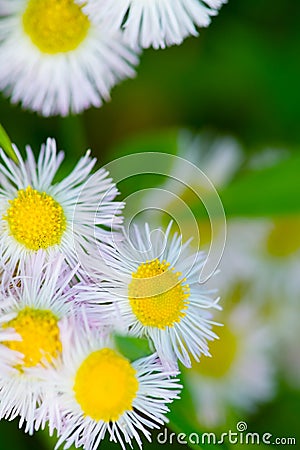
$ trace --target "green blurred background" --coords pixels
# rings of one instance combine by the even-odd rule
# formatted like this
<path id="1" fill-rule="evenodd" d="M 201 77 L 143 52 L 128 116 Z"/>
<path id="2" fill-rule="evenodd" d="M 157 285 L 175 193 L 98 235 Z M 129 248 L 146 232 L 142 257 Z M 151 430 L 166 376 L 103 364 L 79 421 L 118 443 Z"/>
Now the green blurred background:
<path id="1" fill-rule="evenodd" d="M 12 105 L 4 98 L 0 98 L 0 120 L 12 140 L 21 150 L 28 143 L 37 151 L 48 136 L 55 137 L 66 153 L 65 172 L 71 167 L 87 148 L 91 148 L 101 165 L 120 155 L 136 151 L 157 151 L 175 153 L 177 130 L 184 128 L 197 132 L 205 132 L 215 135 L 232 135 L 238 140 L 245 154 L 245 161 L 268 148 L 282 149 L 287 152 L 283 161 L 276 165 L 256 172 L 250 170 L 243 164 L 233 181 L 221 194 L 228 217 L 235 216 L 265 217 L 300 213 L 300 138 L 300 57 L 300 2 L 293 0 L 229 0 L 207 30 L 200 30 L 200 38 L 189 38 L 180 46 L 161 51 L 147 50 L 142 56 L 136 79 L 126 81 L 113 89 L 111 102 L 98 109 L 92 108 L 79 116 L 43 118 Z M 287 382 L 279 372 L 277 395 L 247 419 L 252 431 L 268 431 L 278 436 L 297 436 L 299 447 L 300 392 L 296 387 Z M 33 438 L 23 435 L 17 424 L 1 421 L 0 426 L 0 450 L 10 448 L 17 450 L 33 448 L 45 450 L 49 447 L 46 437 L 40 433 Z M 189 431 L 202 428 L 191 413 L 191 400 L 187 391 L 184 402 L 177 402 L 172 417 L 172 426 L 177 431 Z M 114 444 L 104 443 L 103 448 L 111 448 Z M 176 445 L 165 446 L 174 449 Z"/>

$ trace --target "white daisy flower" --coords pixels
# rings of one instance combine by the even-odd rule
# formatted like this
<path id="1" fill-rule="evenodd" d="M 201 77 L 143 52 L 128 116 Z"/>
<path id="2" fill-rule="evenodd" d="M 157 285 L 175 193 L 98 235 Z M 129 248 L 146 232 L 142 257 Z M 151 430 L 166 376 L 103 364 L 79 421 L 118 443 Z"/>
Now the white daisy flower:
<path id="1" fill-rule="evenodd" d="M 138 58 L 124 43 L 120 32 L 111 32 L 100 23 L 96 26 L 92 17 L 88 17 L 74 0 L 0 0 L 0 88 L 15 103 L 21 102 L 23 107 L 40 113 L 45 116 L 58 115 L 64 116 L 70 113 L 77 113 L 91 106 L 99 107 L 110 98 L 110 89 L 123 78 L 134 76 L 133 66 L 138 63 Z"/>
<path id="2" fill-rule="evenodd" d="M 202 170 L 215 187 L 224 187 L 232 180 L 242 163 L 244 157 L 242 148 L 237 140 L 231 136 L 212 136 L 208 133 L 204 133 L 194 134 L 186 130 L 182 130 L 179 134 L 178 139 L 178 150 L 177 155 L 182 158 L 186 159 Z M 172 167 L 172 176 L 180 179 L 180 165 L 179 162 Z M 195 175 L 195 171 L 191 172 L 191 187 L 195 186 L 199 181 Z M 182 189 L 185 187 L 181 185 Z"/>
<path id="3" fill-rule="evenodd" d="M 218 300 L 212 300 L 213 291 L 208 291 L 199 282 L 199 278 L 206 256 L 202 253 L 192 253 L 189 248 L 189 242 L 182 244 L 181 236 L 175 235 L 170 239 L 171 221 L 164 236 L 162 228 L 151 233 L 148 224 L 143 228 L 134 227 L 131 239 L 127 238 L 113 246 L 106 246 L 101 253 L 103 259 L 92 258 L 90 263 L 90 273 L 102 272 L 107 280 L 94 288 L 94 295 L 91 291 L 89 297 L 90 308 L 94 310 L 94 318 L 99 314 L 102 322 L 104 310 L 112 321 L 134 336 L 145 336 L 151 339 L 158 354 L 165 365 L 173 367 L 177 365 L 177 358 L 186 366 L 191 366 L 191 356 L 198 361 L 200 353 L 208 354 L 207 340 L 212 340 L 217 336 L 211 330 L 211 315 L 210 310 L 219 309 Z M 101 303 L 106 306 L 99 309 Z"/>
<path id="4" fill-rule="evenodd" d="M 152 46 L 156 49 L 175 44 L 179 44 L 189 35 L 198 36 L 197 27 L 207 27 L 211 21 L 211 17 L 216 15 L 219 8 L 228 0 L 153 0 L 150 2 L 146 0 L 107 0 L 104 2 L 100 0 L 90 0 L 86 5 L 86 10 L 89 15 L 101 21 L 105 20 L 108 27 L 120 28 L 124 30 L 124 36 L 127 42 L 134 48 L 140 47 L 145 48 Z M 84 0 L 78 0 L 78 3 L 83 4 Z"/>
<path id="5" fill-rule="evenodd" d="M 182 214 L 183 208 L 191 207 L 197 201 L 204 201 L 211 196 L 212 192 L 208 185 L 207 178 L 216 189 L 223 188 L 228 185 L 237 172 L 243 160 L 243 153 L 241 147 L 235 139 L 229 136 L 217 137 L 212 137 L 208 134 L 203 133 L 196 135 L 186 130 L 181 130 L 178 134 L 176 156 L 170 155 L 170 168 L 163 183 L 155 189 L 147 190 L 141 195 L 139 206 L 146 220 L 156 224 L 161 224 L 165 213 L 179 221 L 181 229 L 188 234 L 195 236 L 194 223 L 188 213 Z M 210 221 L 204 219 L 197 219 L 201 242 L 207 240 L 208 230 L 211 226 Z M 195 238 L 192 244 L 197 245 Z M 134 204 L 135 210 L 140 210 Z"/>
<path id="6" fill-rule="evenodd" d="M 227 245 L 221 263 L 220 284 L 226 286 L 233 283 L 233 279 L 242 281 L 252 284 L 252 296 L 263 303 L 268 298 L 282 302 L 282 298 L 298 303 L 300 284 L 299 274 L 300 268 L 300 216 L 289 216 L 270 219 L 231 219 L 228 223 Z"/>
<path id="7" fill-rule="evenodd" d="M 92 331 L 86 326 L 81 327 L 65 322 L 61 328 L 62 343 L 63 349 L 61 358 L 56 361 L 55 366 L 47 371 L 45 380 L 48 387 L 47 396 L 37 414 L 37 421 L 44 426 L 49 419 L 50 434 L 56 428 L 59 436 L 58 447 L 65 442 L 64 448 L 69 448 L 73 443 L 77 447 L 82 447 L 87 450 L 95 450 L 107 434 L 111 441 L 118 443 L 125 449 L 125 444 L 134 440 L 142 447 L 141 434 L 151 441 L 149 429 L 158 428 L 167 421 L 165 415 L 169 410 L 167 405 L 177 398 L 181 387 L 176 378 L 171 378 L 176 372 L 165 372 L 156 354 L 131 362 L 113 348 L 107 337 L 103 337 L 98 331 Z"/>
<path id="8" fill-rule="evenodd" d="M 22 357 L 16 352 L 7 352 L 7 349 L 1 344 L 4 342 L 14 340 L 21 340 L 21 336 L 17 334 L 13 328 L 7 328 L 5 324 L 16 316 L 12 312 L 11 316 L 1 314 L 0 319 L 0 372 L 1 376 L 10 376 L 13 365 L 22 363 Z M 1 307 L 0 311 L 9 309 L 10 303 L 8 299 L 4 298 L 3 293 L 1 296 Z"/>
<path id="9" fill-rule="evenodd" d="M 274 345 L 274 341 L 270 329 L 263 324 L 252 304 L 244 301 L 227 313 L 223 318 L 225 325 L 217 330 L 220 340 L 213 343 L 211 347 L 211 358 L 202 357 L 199 363 L 193 364 L 192 369 L 184 372 L 185 384 L 190 390 L 200 425 L 208 428 L 224 426 L 232 415 L 238 417 L 240 413 L 251 412 L 259 403 L 269 400 L 274 394 L 275 388 L 274 377 L 275 373 L 271 355 L 271 351 Z"/>
<path id="10" fill-rule="evenodd" d="M 250 257 L 251 253 L 251 248 L 256 239 L 256 233 L 258 232 L 259 224 L 256 220 L 237 218 L 230 218 L 227 222 L 227 230 L 226 243 L 222 257 L 219 266 L 218 280 L 217 281 L 220 292 L 231 292 L 235 290 L 241 291 L 239 290 L 245 291 L 246 287 L 254 281 L 252 274 L 254 274 L 254 260 Z M 218 234 L 214 235 L 215 243 L 219 238 Z M 250 227 L 243 227 L 247 222 Z"/>
<path id="11" fill-rule="evenodd" d="M 260 281 L 264 286 L 264 292 L 268 288 L 274 297 L 278 297 L 281 293 L 285 294 L 298 303 L 300 287 L 299 273 L 300 269 L 300 215 L 297 216 L 291 216 L 275 218 L 270 221 L 266 220 L 265 224 L 261 224 L 261 236 L 257 235 L 257 240 L 256 244 L 252 249 L 252 254 L 255 258 L 264 275 Z"/>
<path id="12" fill-rule="evenodd" d="M 96 159 L 91 159 L 89 151 L 81 158 L 72 172 L 60 182 L 54 183 L 53 180 L 64 156 L 63 152 L 56 152 L 56 144 L 54 140 L 48 139 L 46 144 L 42 146 L 37 162 L 30 147 L 26 148 L 27 157 L 25 161 L 14 146 L 18 161 L 18 165 L 11 160 L 1 151 L 1 157 L 4 163 L 0 165 L 1 182 L 0 193 L 0 246 L 2 258 L 5 263 L 14 269 L 17 263 L 41 248 L 48 253 L 59 252 L 65 255 L 67 260 L 72 267 L 78 263 L 78 252 L 84 251 L 87 242 L 97 242 L 109 239 L 112 233 L 98 226 L 117 230 L 120 225 L 121 218 L 117 216 L 123 204 L 112 202 L 117 194 L 117 189 L 105 170 L 101 169 L 91 175 Z"/>
<path id="13" fill-rule="evenodd" d="M 283 372 L 292 383 L 299 380 L 300 368 L 300 361 L 298 355 L 298 345 L 300 334 L 298 325 L 300 281 L 299 277 L 300 267 L 300 216 L 288 216 L 271 219 L 237 219 L 228 221 L 228 241 L 220 267 L 219 284 L 221 290 L 227 289 L 247 291 L 252 303 L 260 309 L 262 317 L 273 331 L 276 341 L 276 355 L 277 361 Z"/>
<path id="14" fill-rule="evenodd" d="M 0 390 L 1 394 L 0 407 L 0 418 L 12 420 L 20 415 L 20 426 L 26 422 L 25 432 L 32 433 L 34 428 L 34 411 L 42 400 L 46 388 L 41 379 L 35 375 L 34 371 L 37 366 L 40 371 L 46 371 L 48 366 L 61 352 L 61 343 L 59 325 L 61 319 L 73 313 L 73 289 L 69 289 L 69 284 L 77 269 L 71 271 L 65 263 L 63 256 L 59 255 L 47 262 L 44 252 L 39 252 L 20 264 L 20 275 L 13 279 L 8 289 L 1 292 L 0 356 L 1 360 L 1 369 L 5 361 L 5 371 L 1 370 L 0 377 Z"/>

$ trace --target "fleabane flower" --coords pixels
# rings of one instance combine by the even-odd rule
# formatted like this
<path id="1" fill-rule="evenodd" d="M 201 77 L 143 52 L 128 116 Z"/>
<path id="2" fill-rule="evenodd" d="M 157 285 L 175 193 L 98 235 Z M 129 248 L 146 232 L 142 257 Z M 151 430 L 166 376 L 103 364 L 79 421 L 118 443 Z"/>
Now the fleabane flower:
<path id="1" fill-rule="evenodd" d="M 133 336 L 145 336 L 151 339 L 160 358 L 167 367 L 177 366 L 177 359 L 189 368 L 192 356 L 197 361 L 201 353 L 208 354 L 207 340 L 212 340 L 217 336 L 211 330 L 211 310 L 220 308 L 212 290 L 208 291 L 198 280 L 206 257 L 202 252 L 194 253 L 189 249 L 189 242 L 182 244 L 181 236 L 176 234 L 170 238 L 171 222 L 165 233 L 161 228 L 152 233 L 148 225 L 134 228 L 131 238 L 124 237 L 124 241 L 103 248 L 101 260 L 93 257 L 86 267 L 90 266 L 90 274 L 103 273 L 106 281 L 90 290 L 89 295 L 88 308 L 94 309 L 94 321 L 99 313 L 102 321 L 105 313 L 115 324 Z M 99 309 L 99 304 L 103 304 L 103 308 Z"/>
<path id="2" fill-rule="evenodd" d="M 300 266 L 300 215 L 292 215 L 290 216 L 275 217 L 270 220 L 250 221 L 240 222 L 242 233 L 244 226 L 244 231 L 249 235 L 252 230 L 255 230 L 256 241 L 249 237 L 248 248 L 245 243 L 244 251 L 247 251 L 252 263 L 253 276 L 257 278 L 258 272 L 263 275 L 256 280 L 256 285 L 263 295 L 275 298 L 281 303 L 283 296 L 290 301 L 298 304 L 300 286 L 299 274 Z"/>
<path id="3" fill-rule="evenodd" d="M 146 191 L 140 198 L 139 207 L 145 211 L 143 217 L 152 224 L 161 225 L 165 220 L 166 214 L 171 217 L 180 217 L 180 227 L 185 233 L 195 237 L 196 233 L 199 233 L 201 246 L 210 243 L 212 237 L 212 219 L 197 218 L 197 229 L 189 214 L 181 214 L 183 207 L 187 207 L 198 201 L 205 203 L 213 193 L 213 188 L 222 189 L 228 185 L 237 173 L 243 161 L 243 152 L 238 142 L 230 136 L 216 137 L 206 133 L 195 134 L 182 128 L 179 132 L 175 142 L 176 148 L 175 157 L 169 154 L 170 164 L 165 179 L 156 189 Z M 222 227 L 222 221 L 217 222 L 214 216 L 213 224 L 217 225 L 213 230 L 214 240 Z M 194 239 L 191 244 L 196 247 L 199 243 L 199 239 Z"/>
<path id="4" fill-rule="evenodd" d="M 255 301 L 263 306 L 267 302 L 275 304 L 284 307 L 287 301 L 294 305 L 298 304 L 300 284 L 299 274 L 300 266 L 300 236 L 299 232 L 300 222 L 300 216 L 292 215 L 265 219 L 231 219 L 228 223 L 227 243 L 220 267 L 219 286 L 226 288 L 237 283 L 250 284 L 251 294 Z M 283 304 L 282 297 L 286 300 Z"/>
<path id="5" fill-rule="evenodd" d="M 71 271 L 61 255 L 47 261 L 46 255 L 41 251 L 31 256 L 24 262 L 20 262 L 19 275 L 11 280 L 10 286 L 1 290 L 1 296 L 0 309 L 1 313 L 0 334 L 0 357 L 1 361 L 0 386 L 1 399 L 0 404 L 0 418 L 5 418 L 11 420 L 20 416 L 20 426 L 25 422 L 25 431 L 32 433 L 34 428 L 34 418 L 35 410 L 43 399 L 43 394 L 47 388 L 35 371 L 38 367 L 41 372 L 45 371 L 60 354 L 62 347 L 60 335 L 60 320 L 74 313 L 73 299 L 75 290 L 69 285 L 77 269 Z M 1 370 L 4 363 L 6 370 Z"/>
<path id="6" fill-rule="evenodd" d="M 249 299 L 244 299 L 240 304 L 225 308 L 226 313 L 223 317 L 225 325 L 217 330 L 220 340 L 212 342 L 211 350 L 211 358 L 202 357 L 199 363 L 193 364 L 192 369 L 184 371 L 185 386 L 190 390 L 199 421 L 202 426 L 209 428 L 229 425 L 228 421 L 234 415 L 238 418 L 239 414 L 253 412 L 258 404 L 270 400 L 275 392 L 275 372 L 272 358 L 275 342 L 271 328 L 263 322 L 258 309 L 249 304 Z"/>
<path id="7" fill-rule="evenodd" d="M 2 164 L 0 164 L 1 185 L 0 190 L 0 245 L 2 260 L 14 270 L 18 262 L 41 249 L 48 253 L 61 252 L 72 267 L 78 263 L 78 253 L 84 250 L 86 242 L 99 242 L 108 238 L 110 233 L 107 229 L 118 228 L 122 219 L 117 215 L 123 205 L 113 201 L 117 193 L 117 189 L 105 170 L 101 169 L 90 175 L 97 159 L 91 159 L 89 150 L 79 161 L 73 171 L 60 182 L 52 182 L 64 156 L 63 152 L 56 152 L 56 144 L 54 140 L 48 139 L 46 144 L 42 145 L 39 155 L 36 161 L 30 147 L 26 148 L 27 157 L 25 161 L 15 147 L 18 163 L 14 163 L 1 151 Z M 106 229 L 100 229 L 102 224 Z"/>
<path id="8" fill-rule="evenodd" d="M 299 301 L 300 281 L 299 277 L 300 265 L 300 215 L 290 215 L 265 219 L 233 219 L 228 222 L 228 239 L 223 259 L 220 266 L 219 285 L 222 290 L 238 286 L 246 291 L 255 305 L 260 308 L 261 314 L 265 321 L 272 328 L 276 341 L 277 349 L 276 356 L 283 373 L 294 384 L 295 379 L 298 383 L 300 370 L 299 358 L 296 356 L 300 335 L 298 323 L 299 311 Z"/>
<path id="9" fill-rule="evenodd" d="M 141 448 L 141 434 L 151 441 L 149 429 L 158 428 L 167 421 L 165 415 L 169 410 L 167 405 L 177 398 L 181 387 L 173 376 L 177 372 L 169 372 L 164 370 L 156 354 L 131 362 L 114 348 L 109 338 L 100 331 L 90 329 L 87 324 L 80 326 L 72 325 L 66 322 L 61 326 L 62 345 L 63 349 L 61 358 L 57 359 L 54 367 L 47 372 L 45 381 L 48 387 L 47 396 L 37 413 L 38 423 L 45 425 L 48 421 L 50 433 L 56 428 L 59 438 L 57 446 L 65 444 L 63 448 L 69 448 L 73 443 L 77 447 L 82 447 L 87 450 L 95 450 L 107 434 L 111 441 L 118 443 L 125 449 L 125 444 L 135 440 Z"/>
<path id="10" fill-rule="evenodd" d="M 92 17 L 88 17 L 74 0 L 0 0 L 0 88 L 15 103 L 21 102 L 23 107 L 40 113 L 45 116 L 58 115 L 66 115 L 71 112 L 77 113 L 91 106 L 99 107 L 104 100 L 110 100 L 110 89 L 123 78 L 135 76 L 133 66 L 137 64 L 138 58 L 124 43 L 120 33 L 104 30 L 101 24 L 95 25 Z"/>
<path id="11" fill-rule="evenodd" d="M 153 0 L 150 2 L 147 0 L 107 0 L 104 2 L 100 0 L 92 0 L 85 2 L 82 0 L 78 0 L 78 4 L 86 4 L 84 8 L 90 16 L 102 21 L 104 19 L 107 25 L 112 28 L 121 28 L 124 32 L 125 40 L 134 48 L 140 47 L 147 48 L 151 46 L 155 48 L 164 48 L 170 45 L 179 44 L 189 35 L 198 36 L 197 27 L 207 27 L 211 21 L 211 17 L 217 14 L 218 10 L 228 0 Z"/>

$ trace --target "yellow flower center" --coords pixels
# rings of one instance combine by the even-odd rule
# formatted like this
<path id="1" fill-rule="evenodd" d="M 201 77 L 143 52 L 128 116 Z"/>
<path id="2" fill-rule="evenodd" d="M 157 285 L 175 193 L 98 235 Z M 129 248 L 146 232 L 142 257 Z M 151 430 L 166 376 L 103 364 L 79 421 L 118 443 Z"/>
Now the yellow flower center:
<path id="1" fill-rule="evenodd" d="M 237 351 L 237 338 L 226 325 L 218 329 L 217 333 L 219 337 L 219 340 L 214 340 L 210 345 L 210 349 L 211 357 L 207 357 L 203 356 L 199 363 L 193 363 L 192 367 L 194 371 L 204 376 L 216 378 L 220 378 L 226 374 L 229 370 L 233 363 L 235 359 Z"/>
<path id="2" fill-rule="evenodd" d="M 23 15 L 23 27 L 25 32 L 30 38 L 33 43 L 38 47 L 41 52 L 49 54 L 65 53 L 76 49 L 86 37 L 90 26 L 90 22 L 88 18 L 82 11 L 82 6 L 78 6 L 73 0 L 29 0 L 25 11 Z"/>
<path id="3" fill-rule="evenodd" d="M 16 332 L 21 336 L 22 340 L 20 341 L 7 341 L 3 343 L 10 349 L 20 352 L 24 355 L 24 361 L 23 365 L 26 367 L 33 367 L 40 363 L 45 359 L 50 362 L 52 359 L 57 357 L 61 350 L 60 334 L 58 324 L 58 319 L 50 310 L 42 310 L 26 307 L 20 311 L 16 317 L 4 325 L 5 328 L 14 328 Z"/>
<path id="4" fill-rule="evenodd" d="M 131 365 L 127 359 L 108 348 L 104 348 L 90 354 L 83 362 L 77 371 L 73 388 L 76 399 L 85 415 L 90 417 L 94 420 L 98 421 L 102 420 L 106 422 L 117 421 L 122 414 L 133 409 L 133 401 L 136 397 L 139 385 L 136 375 L 136 371 Z"/>
<path id="5" fill-rule="evenodd" d="M 167 326 L 171 327 L 185 316 L 189 303 L 187 300 L 190 294 L 190 290 L 188 285 L 184 283 L 186 279 L 178 280 L 182 273 L 176 272 L 174 268 L 170 269 L 170 264 L 165 261 L 161 262 L 157 259 L 140 264 L 136 272 L 132 273 L 132 279 L 129 285 L 128 290 L 129 301 L 133 312 L 141 323 L 145 326 L 156 327 L 164 330 Z"/>
<path id="6" fill-rule="evenodd" d="M 17 197 L 13 200 L 9 201 L 10 205 L 3 219 L 7 221 L 11 235 L 21 244 L 30 250 L 46 249 L 49 247 L 60 243 L 63 234 L 66 228 L 66 219 L 62 207 L 50 196 L 45 193 L 41 193 L 33 189 L 29 186 L 26 190 L 19 190 Z"/>
<path id="7" fill-rule="evenodd" d="M 266 246 L 269 254 L 274 257 L 283 258 L 287 257 L 300 250 L 300 217 L 286 217 L 275 221 L 274 226 L 268 236 Z"/>

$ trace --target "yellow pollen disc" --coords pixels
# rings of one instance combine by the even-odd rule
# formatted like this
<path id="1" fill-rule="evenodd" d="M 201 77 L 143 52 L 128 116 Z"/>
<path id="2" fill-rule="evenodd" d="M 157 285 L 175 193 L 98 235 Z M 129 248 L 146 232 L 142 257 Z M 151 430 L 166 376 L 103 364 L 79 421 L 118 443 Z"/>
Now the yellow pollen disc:
<path id="1" fill-rule="evenodd" d="M 287 257 L 300 250 L 300 217 L 292 217 L 290 218 L 279 219 L 275 221 L 274 226 L 269 235 L 267 239 L 267 250 L 270 255 L 274 257 L 282 258 Z"/>
<path id="2" fill-rule="evenodd" d="M 188 307 L 189 302 L 187 300 L 190 294 L 190 290 L 188 284 L 183 284 L 187 279 L 179 280 L 181 273 L 175 272 L 174 268 L 170 269 L 170 264 L 165 261 L 161 262 L 157 259 L 140 264 L 136 272 L 132 273 L 132 279 L 128 288 L 128 295 L 130 304 L 133 312 L 143 325 L 163 329 L 167 327 L 171 327 L 182 318 L 186 315 L 185 311 Z"/>
<path id="3" fill-rule="evenodd" d="M 85 415 L 90 417 L 94 420 L 98 421 L 102 420 L 106 422 L 117 421 L 122 414 L 133 409 L 133 401 L 136 397 L 139 385 L 136 375 L 136 371 L 131 365 L 127 359 L 108 348 L 105 348 L 92 353 L 86 358 L 77 371 L 73 388 L 76 399 Z"/>
<path id="4" fill-rule="evenodd" d="M 10 233 L 20 244 L 24 245 L 27 249 L 36 251 L 40 249 L 44 249 L 60 243 L 63 234 L 66 228 L 66 219 L 62 207 L 50 196 L 45 193 L 41 193 L 33 189 L 29 186 L 26 190 L 22 190 L 18 191 L 18 195 L 15 199 L 10 201 L 10 205 L 3 219 L 8 222 Z"/>
<path id="5" fill-rule="evenodd" d="M 25 32 L 30 38 L 33 43 L 38 47 L 41 52 L 49 54 L 65 53 L 76 49 L 86 37 L 90 26 L 90 22 L 88 18 L 82 11 L 82 6 L 78 6 L 73 0 L 29 0 L 25 11 L 23 15 L 23 27 Z"/>
<path id="6" fill-rule="evenodd" d="M 40 310 L 27 307 L 18 313 L 16 317 L 4 325 L 5 328 L 14 328 L 16 332 L 21 336 L 22 340 L 20 341 L 7 341 L 3 343 L 10 349 L 20 352 L 24 355 L 24 367 L 34 367 L 44 359 L 51 362 L 53 358 L 56 358 L 61 351 L 60 334 L 58 324 L 58 319 L 50 310 Z"/>
<path id="7" fill-rule="evenodd" d="M 236 356 L 237 350 L 237 338 L 226 325 L 222 327 L 218 328 L 217 333 L 219 337 L 219 340 L 215 340 L 210 343 L 210 349 L 211 357 L 207 357 L 203 356 L 198 364 L 196 361 L 192 366 L 192 369 L 201 375 L 215 378 L 219 378 L 223 376 L 228 372 L 234 361 Z"/>

